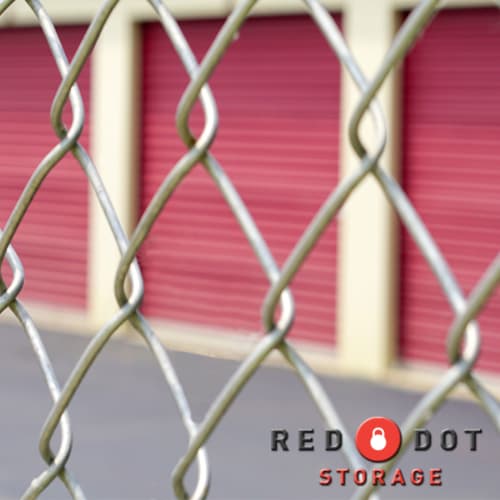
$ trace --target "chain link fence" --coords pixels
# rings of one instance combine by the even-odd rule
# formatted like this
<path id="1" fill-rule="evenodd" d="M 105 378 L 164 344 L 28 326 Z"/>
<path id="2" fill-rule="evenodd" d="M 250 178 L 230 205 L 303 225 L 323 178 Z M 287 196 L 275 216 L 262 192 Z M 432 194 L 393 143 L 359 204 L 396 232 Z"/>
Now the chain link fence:
<path id="1" fill-rule="evenodd" d="M 179 460 L 173 472 L 172 483 L 177 499 L 205 499 L 209 489 L 209 463 L 205 443 L 245 385 L 273 350 L 278 350 L 295 370 L 327 427 L 341 430 L 345 436 L 342 450 L 352 468 L 366 467 L 334 406 L 311 369 L 287 340 L 294 318 L 294 301 L 289 285 L 311 250 L 352 192 L 370 175 L 375 179 L 430 266 L 454 313 L 454 320 L 449 329 L 447 346 L 450 365 L 434 388 L 423 396 L 402 425 L 402 452 L 407 447 L 414 429 L 427 423 L 457 384 L 465 384 L 500 431 L 500 406 L 474 373 L 481 340 L 480 328 L 474 320 L 492 295 L 500 280 L 500 254 L 495 258 L 468 298 L 464 294 L 434 240 L 399 184 L 381 168 L 379 162 L 386 144 L 386 126 L 376 95 L 387 76 L 400 62 L 434 15 L 439 0 L 425 0 L 419 3 L 402 25 L 375 76 L 370 79 L 364 76 L 332 17 L 317 0 L 303 0 L 309 13 L 331 48 L 360 91 L 360 99 L 350 121 L 349 140 L 359 159 L 359 168 L 335 186 L 295 246 L 281 269 L 277 265 L 250 213 L 217 159 L 210 150 L 218 129 L 217 104 L 208 85 L 211 75 L 257 0 L 240 0 L 216 36 L 202 61 L 197 61 L 177 22 L 161 0 L 148 0 L 191 79 L 178 105 L 176 120 L 178 133 L 186 146 L 186 153 L 170 170 L 142 216 L 131 237 L 127 238 L 91 157 L 78 141 L 85 121 L 83 103 L 76 81 L 118 0 L 105 0 L 89 26 L 73 59 L 69 62 L 54 25 L 40 0 L 25 0 L 38 20 L 61 76 L 61 82 L 51 106 L 51 124 L 59 142 L 37 166 L 4 227 L 0 240 L 0 263 L 5 259 L 14 274 L 11 283 L 0 280 L 0 313 L 9 307 L 30 339 L 53 400 L 53 406 L 42 428 L 39 450 L 48 467 L 30 483 L 22 499 L 35 499 L 57 478 L 63 482 L 72 498 L 85 499 L 84 490 L 71 474 L 68 465 L 72 441 L 67 409 L 83 380 L 101 351 L 121 325 L 128 322 L 143 339 L 152 353 L 174 397 L 189 440 L 187 451 Z M 166 351 L 139 308 L 145 292 L 136 256 L 157 218 L 176 189 L 199 162 L 206 169 L 231 210 L 269 281 L 269 289 L 263 303 L 262 313 L 263 335 L 250 354 L 241 364 L 213 402 L 201 422 L 194 421 L 181 383 Z M 79 162 L 98 200 L 122 256 L 115 277 L 115 297 L 120 309 L 93 337 L 62 387 L 58 381 L 36 326 L 27 310 L 17 297 L 23 286 L 24 268 L 11 243 L 36 193 L 49 173 L 64 156 L 72 154 Z M 366 114 L 370 114 L 377 137 L 376 147 L 370 152 L 360 136 L 360 123 Z M 190 115 L 197 100 L 201 102 L 206 122 L 199 137 L 194 136 L 188 125 Z M 194 461 L 198 465 L 195 491 L 187 491 L 184 478 Z M 375 486 L 367 484 L 355 492 L 356 499 L 376 498 Z M 68 129 L 62 122 L 62 111 L 68 100 L 72 110 L 72 124 Z M 52 442 L 57 428 L 62 432 L 59 447 L 54 450 Z M 0 0 L 0 16 L 15 1 Z M 381 466 L 386 471 L 392 468 L 397 457 Z M 274 320 L 277 309 L 280 313 L 278 321 Z"/>

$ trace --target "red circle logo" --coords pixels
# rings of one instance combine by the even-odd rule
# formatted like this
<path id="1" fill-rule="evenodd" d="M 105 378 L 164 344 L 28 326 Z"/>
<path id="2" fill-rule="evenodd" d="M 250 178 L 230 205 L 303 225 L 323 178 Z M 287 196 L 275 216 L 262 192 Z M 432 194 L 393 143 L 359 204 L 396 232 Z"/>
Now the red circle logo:
<path id="1" fill-rule="evenodd" d="M 373 462 L 386 462 L 397 454 L 401 445 L 401 432 L 398 426 L 393 420 L 383 417 L 371 417 L 361 423 L 357 430 L 355 440 L 357 448 L 363 457 Z"/>

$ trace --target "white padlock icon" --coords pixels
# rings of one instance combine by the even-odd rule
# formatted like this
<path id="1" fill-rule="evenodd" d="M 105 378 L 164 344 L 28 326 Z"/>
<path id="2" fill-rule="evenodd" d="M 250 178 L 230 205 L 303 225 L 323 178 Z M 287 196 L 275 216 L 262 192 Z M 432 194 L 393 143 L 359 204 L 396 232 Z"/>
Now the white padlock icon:
<path id="1" fill-rule="evenodd" d="M 372 432 L 372 435 L 370 440 L 370 444 L 371 448 L 377 451 L 381 451 L 382 450 L 386 447 L 387 443 L 384 430 L 380 427 L 375 427 Z"/>

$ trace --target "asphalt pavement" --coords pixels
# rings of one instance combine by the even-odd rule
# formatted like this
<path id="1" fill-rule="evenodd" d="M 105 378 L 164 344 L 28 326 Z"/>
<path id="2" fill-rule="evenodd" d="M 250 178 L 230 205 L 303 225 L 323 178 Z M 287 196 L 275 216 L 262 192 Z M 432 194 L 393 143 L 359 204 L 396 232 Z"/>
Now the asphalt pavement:
<path id="1" fill-rule="evenodd" d="M 147 349 L 115 339 L 103 350 L 69 408 L 74 438 L 70 469 L 83 487 L 88 499 L 105 500 L 174 499 L 170 483 L 171 471 L 186 449 L 187 439 L 171 396 Z M 206 445 L 211 464 L 212 484 L 209 499 L 300 499 L 305 500 L 350 498 L 354 491 L 352 471 L 346 475 L 346 486 L 340 486 L 336 469 L 348 467 L 340 451 L 325 451 L 324 432 L 322 422 L 300 382 L 292 371 L 271 367 L 262 367 L 234 403 Z M 431 450 L 417 452 L 411 447 L 400 460 L 399 466 L 407 484 L 382 487 L 381 498 L 404 499 L 500 499 L 500 487 L 497 483 L 500 454 L 500 438 L 487 416 L 472 402 L 450 400 L 442 407 L 427 427 L 433 438 Z M 19 499 L 31 480 L 45 468 L 37 449 L 39 432 L 50 408 L 50 399 L 39 368 L 24 333 L 16 327 L 0 326 L 0 500 Z M 351 433 L 368 417 L 381 414 L 400 423 L 422 395 L 351 379 L 322 377 L 325 388 Z M 223 385 L 238 366 L 236 362 L 189 354 L 172 352 L 171 358 L 185 388 L 195 419 L 200 420 Z M 43 332 L 43 338 L 60 380 L 65 379 L 89 340 L 85 337 Z M 272 429 L 288 429 L 290 451 L 271 452 L 271 433 Z M 459 443 L 454 451 L 446 451 L 440 448 L 440 435 L 443 429 L 455 429 Z M 314 429 L 315 451 L 298 451 L 298 432 Z M 68 494 L 56 480 L 40 498 L 53 500 L 68 499 Z M 430 468 L 441 468 L 441 486 L 428 486 Z M 464 434 L 465 429 L 483 429 L 477 440 L 477 451 L 470 451 L 470 434 Z M 424 471 L 424 485 L 412 486 L 410 474 L 415 467 Z M 332 469 L 332 485 L 320 486 L 320 469 Z M 194 484 L 192 472 L 187 484 Z"/>

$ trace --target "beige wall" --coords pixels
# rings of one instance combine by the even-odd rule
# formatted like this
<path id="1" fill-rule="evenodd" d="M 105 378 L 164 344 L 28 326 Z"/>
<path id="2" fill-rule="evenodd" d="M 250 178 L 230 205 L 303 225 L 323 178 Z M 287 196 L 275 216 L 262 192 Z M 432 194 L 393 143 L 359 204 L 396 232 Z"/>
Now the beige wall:
<path id="1" fill-rule="evenodd" d="M 338 274 L 338 346 L 334 349 L 319 349 L 306 344 L 302 346 L 307 359 L 322 371 L 338 371 L 378 379 L 392 379 L 397 372 L 399 381 L 406 380 L 401 374 L 401 368 L 395 368 L 397 304 L 396 274 L 398 258 L 396 227 L 393 213 L 374 181 L 369 178 L 354 194 L 343 209 L 340 220 Z M 137 108 L 140 98 L 138 86 L 139 50 L 140 39 L 137 28 L 138 22 L 154 19 L 154 13 L 146 1 L 124 0 L 117 7 L 97 44 L 92 60 L 92 97 L 91 140 L 93 156 L 125 228 L 130 232 L 137 218 L 138 143 Z M 113 293 L 113 280 L 118 258 L 114 243 L 95 201 L 91 196 L 89 239 L 88 310 L 84 314 L 66 310 L 59 317 L 53 309 L 34 305 L 35 318 L 46 327 L 93 332 L 116 308 Z M 329 9 L 343 13 L 343 29 L 349 45 L 367 75 L 373 75 L 392 41 L 396 27 L 396 13 L 417 3 L 413 0 L 329 0 L 323 2 Z M 229 332 L 222 335 L 199 328 L 164 323 L 157 326 L 169 346 L 190 350 L 204 350 L 219 355 L 241 356 L 252 346 Z M 388 78 L 379 95 L 388 125 L 389 141 L 382 163 L 385 169 L 397 177 L 399 173 L 399 114 L 396 105 L 400 82 L 396 73 Z M 236 0 L 175 0 L 166 3 L 179 18 L 226 17 Z M 69 2 L 62 0 L 45 0 L 44 5 L 57 23 L 88 23 L 102 1 Z M 260 0 L 253 11 L 254 15 L 270 15 L 305 12 L 301 0 Z M 342 78 L 342 130 L 346 132 L 349 117 L 360 95 L 344 71 Z M 24 2 L 17 1 L 0 19 L 0 26 L 35 24 L 34 17 Z M 341 174 L 347 175 L 358 167 L 358 162 L 344 134 L 341 145 Z M 445 6 L 473 7 L 493 4 L 482 0 L 450 0 Z M 368 144 L 373 140 L 370 128 L 365 128 L 362 135 Z M 170 333 L 183 330 L 183 336 Z M 412 374 L 410 368 L 403 373 Z"/>

